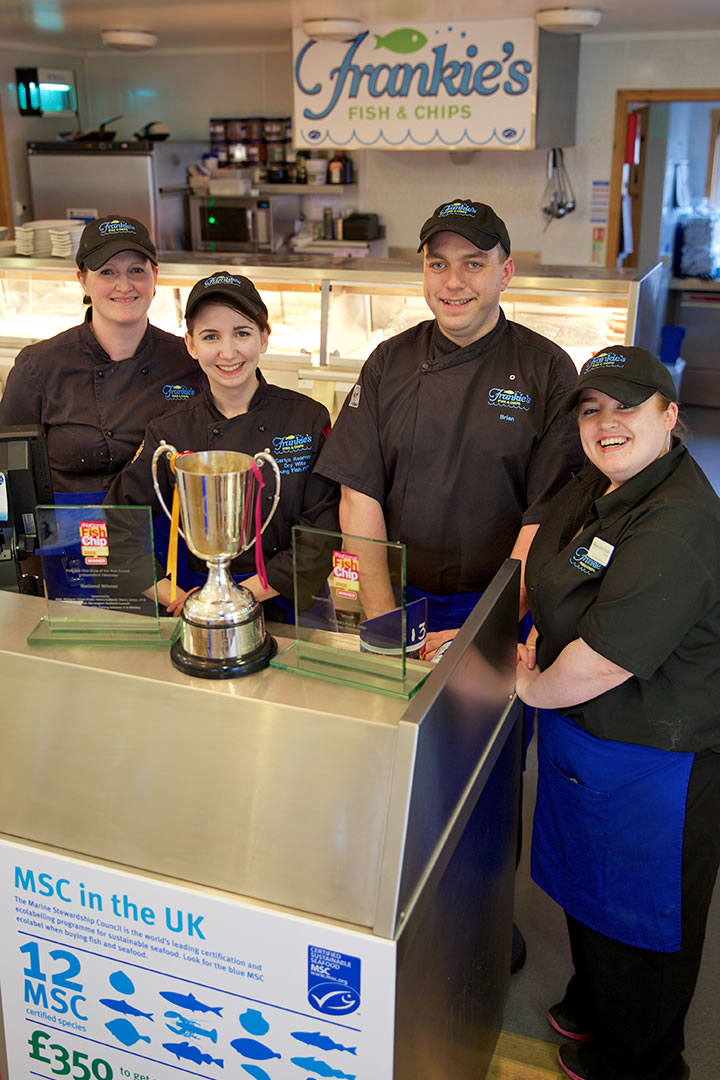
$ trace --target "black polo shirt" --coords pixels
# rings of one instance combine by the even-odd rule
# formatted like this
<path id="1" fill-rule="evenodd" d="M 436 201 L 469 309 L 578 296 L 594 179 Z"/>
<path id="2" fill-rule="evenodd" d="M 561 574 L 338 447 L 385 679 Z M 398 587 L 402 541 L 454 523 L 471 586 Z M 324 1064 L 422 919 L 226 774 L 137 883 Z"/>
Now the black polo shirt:
<path id="1" fill-rule="evenodd" d="M 501 310 L 496 328 L 479 340 L 461 349 L 442 334 L 434 320 L 422 323 L 381 344 L 368 359 L 335 424 L 316 469 L 319 473 L 377 500 L 383 506 L 389 539 L 407 544 L 408 583 L 433 594 L 453 594 L 483 590 L 511 550 L 521 526 L 540 522 L 549 499 L 583 461 L 574 417 L 561 407 L 564 397 L 577 381 L 575 366 L 564 351 L 531 330 L 506 320 Z"/>
<path id="2" fill-rule="evenodd" d="M 590 464 L 555 497 L 531 548 L 525 568 L 530 607 L 538 632 L 538 666 L 545 670 L 567 644 L 580 636 L 593 650 L 634 674 L 620 686 L 580 705 L 558 710 L 596 736 L 677 751 L 696 751 L 720 746 L 720 501 L 702 471 L 681 443 L 606 496 L 607 478 Z"/>
<path id="3" fill-rule="evenodd" d="M 150 421 L 193 397 L 207 384 L 198 363 L 188 354 L 183 339 L 149 325 L 133 356 L 114 363 L 98 342 L 90 329 L 89 312 L 85 322 L 52 338 L 26 346 L 19 354 L 8 376 L 0 407 L 0 425 L 41 424 L 45 431 L 54 487 L 57 492 L 105 491 L 116 474 L 132 459 Z"/>
<path id="4" fill-rule="evenodd" d="M 104 502 L 114 505 L 151 505 L 155 513 L 162 513 L 153 489 L 151 470 L 152 457 L 161 439 L 175 446 L 178 451 L 230 450 L 252 455 L 267 448 L 276 459 L 281 477 L 280 503 L 261 539 L 269 583 L 284 597 L 293 600 L 293 566 L 290 531 L 295 523 L 333 531 L 338 529 L 339 490 L 335 484 L 311 472 L 330 426 L 329 414 L 325 406 L 302 394 L 267 383 L 258 370 L 258 386 L 247 413 L 231 418 L 226 417 L 216 408 L 209 391 L 150 424 L 142 446 L 134 460 L 114 481 Z M 163 455 L 158 462 L 158 479 L 166 504 L 170 508 L 174 483 L 167 456 Z M 255 547 L 234 559 L 230 568 L 234 575 L 255 573 Z M 275 493 L 274 477 L 268 468 L 263 467 L 262 475 L 265 482 L 262 515 L 264 520 Z M 208 567 L 189 554 L 190 568 L 205 572 Z"/>

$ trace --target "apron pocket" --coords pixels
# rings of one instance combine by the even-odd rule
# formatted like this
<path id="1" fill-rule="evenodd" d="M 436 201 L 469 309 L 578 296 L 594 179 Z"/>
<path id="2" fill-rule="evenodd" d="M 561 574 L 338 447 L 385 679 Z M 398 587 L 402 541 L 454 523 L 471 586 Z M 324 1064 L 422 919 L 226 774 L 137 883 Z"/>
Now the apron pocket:
<path id="1" fill-rule="evenodd" d="M 537 884 L 566 909 L 567 891 L 562 884 L 572 882 L 572 888 L 593 897 L 604 895 L 606 887 L 608 842 L 607 815 L 610 793 L 585 786 L 558 768 L 540 744 L 538 748 L 538 788 L 533 830 L 532 875 Z"/>

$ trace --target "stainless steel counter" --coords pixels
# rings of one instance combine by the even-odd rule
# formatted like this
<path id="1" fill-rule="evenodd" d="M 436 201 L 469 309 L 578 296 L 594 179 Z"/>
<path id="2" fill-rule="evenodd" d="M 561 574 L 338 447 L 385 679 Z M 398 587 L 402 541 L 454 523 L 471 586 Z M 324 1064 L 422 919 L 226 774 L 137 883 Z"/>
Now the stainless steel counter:
<path id="1" fill-rule="evenodd" d="M 299 928 L 303 916 L 386 940 L 394 956 L 394 1050 L 376 1074 L 406 1080 L 433 1075 L 478 1080 L 485 1074 L 500 1026 L 509 973 L 521 740 L 514 686 L 519 564 L 508 559 L 445 655 L 410 703 L 273 669 L 230 682 L 197 681 L 175 670 L 164 650 L 75 647 L 29 648 L 25 639 L 44 611 L 43 600 L 0 591 L 0 683 L 3 705 L 0 727 L 0 832 L 5 838 L 175 881 L 185 887 L 208 886 L 267 907 L 280 905 Z M 426 1072 L 430 1042 L 433 1060 L 442 1073 Z"/>

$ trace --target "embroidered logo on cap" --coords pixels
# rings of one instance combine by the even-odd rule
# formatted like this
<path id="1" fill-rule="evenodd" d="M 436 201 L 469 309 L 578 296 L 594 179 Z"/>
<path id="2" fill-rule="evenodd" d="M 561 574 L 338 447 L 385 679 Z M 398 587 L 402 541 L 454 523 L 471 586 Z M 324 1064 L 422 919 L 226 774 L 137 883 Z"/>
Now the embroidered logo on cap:
<path id="1" fill-rule="evenodd" d="M 612 352 L 597 355 L 586 362 L 581 372 L 582 375 L 600 368 L 617 367 L 623 368 L 627 361 L 625 357 Z"/>
<path id="2" fill-rule="evenodd" d="M 116 234 L 136 233 L 136 228 L 128 222 L 118 219 L 111 221 L 101 223 L 99 227 L 100 234 L 104 236 L 110 236 Z"/>
<path id="3" fill-rule="evenodd" d="M 166 399 L 171 401 L 186 400 L 195 395 L 195 389 L 179 384 L 166 384 L 162 389 L 163 394 Z"/>
<path id="4" fill-rule="evenodd" d="M 477 212 L 476 208 L 469 204 L 460 201 L 445 205 L 437 216 L 442 217 L 454 214 L 470 217 L 476 216 Z"/>
<path id="5" fill-rule="evenodd" d="M 218 274 L 206 279 L 203 284 L 204 288 L 219 284 L 231 284 L 242 288 L 243 282 L 239 279 L 227 274 Z"/>

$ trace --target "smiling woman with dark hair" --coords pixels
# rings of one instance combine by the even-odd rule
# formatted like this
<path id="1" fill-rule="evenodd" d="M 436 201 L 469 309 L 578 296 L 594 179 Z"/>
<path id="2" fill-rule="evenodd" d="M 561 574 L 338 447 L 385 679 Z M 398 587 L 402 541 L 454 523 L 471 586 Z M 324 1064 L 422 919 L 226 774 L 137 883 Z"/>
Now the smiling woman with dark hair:
<path id="1" fill-rule="evenodd" d="M 113 215 L 90 222 L 83 231 L 76 256 L 77 274 L 88 309 L 84 322 L 50 339 L 27 346 L 19 354 L 9 374 L 0 406 L 0 425 L 40 424 L 45 432 L 55 491 L 67 501 L 100 502 L 114 477 L 134 456 L 149 421 L 194 396 L 205 383 L 201 373 L 188 355 L 182 339 L 150 325 L 148 315 L 158 275 L 157 252 L 144 224 L 129 217 Z"/>
<path id="2" fill-rule="evenodd" d="M 293 566 L 290 531 L 295 523 L 335 531 L 340 488 L 311 471 L 331 425 L 327 408 L 304 394 L 267 383 L 259 368 L 271 332 L 267 309 L 252 281 L 243 276 L 220 271 L 195 283 L 186 305 L 186 347 L 207 380 L 204 392 L 185 406 L 149 424 L 140 453 L 114 482 L 105 501 L 109 504 L 150 505 L 160 510 L 152 485 L 151 464 L 155 450 L 163 439 L 181 451 L 233 450 L 252 455 L 267 448 L 276 459 L 281 476 L 279 505 L 261 539 L 268 580 L 264 585 L 255 570 L 255 548 L 240 554 L 231 565 L 231 573 L 245 584 L 260 601 L 273 601 L 273 618 L 293 619 Z M 158 597 L 172 614 L 180 610 L 188 589 L 204 584 L 208 568 L 183 548 L 178 573 L 179 597 L 172 602 L 169 578 L 158 581 Z M 166 455 L 158 463 L 158 482 L 167 505 L 174 483 Z M 264 497 L 272 501 L 272 492 Z"/>
<path id="3" fill-rule="evenodd" d="M 675 433 L 678 413 L 675 389 L 667 368 L 646 349 L 627 347 L 603 350 L 584 365 L 572 396 L 588 465 L 555 498 L 528 554 L 526 577 L 535 630 L 518 650 L 517 691 L 524 702 L 538 708 L 538 790 L 532 849 L 532 877 L 565 909 L 575 971 L 564 996 L 547 1014 L 552 1027 L 572 1040 L 559 1048 L 559 1064 L 573 1080 L 685 1080 L 690 1072 L 682 1057 L 684 1020 L 697 979 L 708 909 L 720 859 L 720 499 Z"/>

